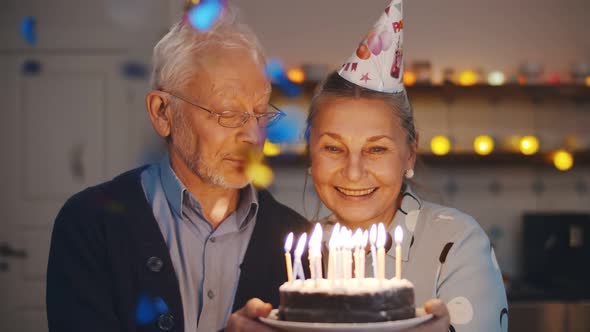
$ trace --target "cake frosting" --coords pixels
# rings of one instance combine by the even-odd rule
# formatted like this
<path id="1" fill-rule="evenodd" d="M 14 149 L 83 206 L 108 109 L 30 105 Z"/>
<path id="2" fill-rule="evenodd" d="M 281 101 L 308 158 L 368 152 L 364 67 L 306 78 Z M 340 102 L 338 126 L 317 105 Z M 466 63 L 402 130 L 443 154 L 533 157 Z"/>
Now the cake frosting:
<path id="1" fill-rule="evenodd" d="M 335 280 L 317 279 L 297 280 L 285 283 L 279 288 L 280 294 L 279 318 L 288 321 L 313 322 L 348 323 L 376 322 L 406 319 L 415 317 L 415 304 L 413 284 L 409 280 L 389 279 L 362 278 L 362 279 Z"/>

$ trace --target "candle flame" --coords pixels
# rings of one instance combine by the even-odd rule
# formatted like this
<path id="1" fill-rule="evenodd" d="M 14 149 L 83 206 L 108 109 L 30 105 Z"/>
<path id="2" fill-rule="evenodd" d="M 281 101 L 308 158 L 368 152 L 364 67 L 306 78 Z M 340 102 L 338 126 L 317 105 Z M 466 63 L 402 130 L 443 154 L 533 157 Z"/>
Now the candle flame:
<path id="1" fill-rule="evenodd" d="M 383 223 L 379 223 L 378 225 L 377 238 L 377 247 L 379 248 L 383 248 L 386 242 L 386 232 L 385 227 Z"/>
<path id="2" fill-rule="evenodd" d="M 333 249 L 337 247 L 338 245 L 338 238 L 340 231 L 340 225 L 338 222 L 334 227 L 332 231 L 331 236 L 329 241 L 329 245 L 330 249 Z"/>
<path id="3" fill-rule="evenodd" d="M 394 234 L 394 239 L 396 243 L 397 244 L 401 244 L 401 243 L 403 240 L 403 232 L 402 228 L 398 225 L 395 229 Z"/>
<path id="4" fill-rule="evenodd" d="M 288 235 L 284 246 L 285 252 L 290 252 L 292 247 L 294 235 L 293 232 L 290 232 Z"/>
<path id="5" fill-rule="evenodd" d="M 305 233 L 303 233 L 299 238 L 296 248 L 295 253 L 296 257 L 300 258 L 302 256 L 307 239 L 307 234 Z"/>
<path id="6" fill-rule="evenodd" d="M 309 245 L 309 247 L 318 250 L 320 250 L 323 236 L 323 230 L 320 224 L 316 222 L 316 224 L 310 238 Z"/>
<path id="7" fill-rule="evenodd" d="M 377 235 L 377 228 L 375 224 L 373 224 L 370 229 L 369 235 L 370 243 L 374 246 L 376 241 Z"/>
<path id="8" fill-rule="evenodd" d="M 362 235 L 362 241 L 361 245 L 363 249 L 364 248 L 367 246 L 368 242 L 369 234 L 367 230 L 364 230 L 363 234 Z"/>

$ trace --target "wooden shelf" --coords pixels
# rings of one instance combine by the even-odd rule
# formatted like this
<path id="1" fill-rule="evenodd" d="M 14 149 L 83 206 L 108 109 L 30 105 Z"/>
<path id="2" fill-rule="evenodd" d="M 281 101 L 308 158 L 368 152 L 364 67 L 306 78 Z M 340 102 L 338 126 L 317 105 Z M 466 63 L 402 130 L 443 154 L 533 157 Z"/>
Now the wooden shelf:
<path id="1" fill-rule="evenodd" d="M 439 86 L 425 85 L 418 85 L 407 88 L 408 94 L 410 98 L 425 94 L 436 94 L 449 101 L 453 101 L 456 98 L 467 95 L 472 96 L 476 96 L 493 100 L 521 98 L 529 98 L 534 102 L 541 102 L 545 99 L 560 98 L 569 99 L 576 103 L 585 103 L 590 102 L 590 87 L 582 85 L 565 84 L 559 85 L 518 85 L 511 84 L 501 86 L 479 85 L 471 86 L 467 87 L 454 85 L 443 85 Z"/>
<path id="2" fill-rule="evenodd" d="M 433 94 L 438 95 L 446 100 L 451 101 L 458 97 L 467 95 L 480 96 L 494 100 L 497 99 L 521 97 L 527 97 L 536 102 L 542 102 L 543 99 L 552 98 L 568 98 L 577 103 L 585 103 L 590 102 L 590 87 L 578 84 L 568 84 L 550 85 L 546 84 L 532 85 L 526 85 L 508 84 L 500 86 L 481 85 L 467 86 L 461 86 L 452 84 L 438 85 L 417 84 L 406 88 L 410 98 L 426 94 Z M 316 82 L 306 82 L 301 85 L 303 92 L 303 98 L 310 98 L 314 91 L 318 83 Z M 273 93 L 277 97 L 284 97 L 280 91 L 280 87 L 274 87 Z"/>
<path id="3" fill-rule="evenodd" d="M 419 154 L 419 164 L 423 164 L 429 167 L 496 167 L 496 166 L 503 167 L 521 166 L 530 167 L 543 167 L 554 168 L 548 154 L 540 153 L 531 156 L 527 156 L 517 153 L 493 153 L 486 156 L 482 156 L 472 153 L 453 153 L 443 156 L 439 156 L 423 153 Z M 269 163 L 272 167 L 282 168 L 297 167 L 305 167 L 309 164 L 307 156 L 287 155 L 280 155 L 282 156 L 272 157 L 267 159 Z M 585 151 L 580 151 L 573 154 L 574 160 L 574 167 L 590 165 L 590 150 Z"/>

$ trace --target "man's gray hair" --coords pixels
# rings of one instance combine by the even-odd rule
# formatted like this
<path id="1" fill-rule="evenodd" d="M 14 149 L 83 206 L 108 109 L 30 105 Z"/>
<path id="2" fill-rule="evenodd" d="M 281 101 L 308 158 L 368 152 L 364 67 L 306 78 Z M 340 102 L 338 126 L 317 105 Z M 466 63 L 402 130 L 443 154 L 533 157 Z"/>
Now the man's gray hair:
<path id="1" fill-rule="evenodd" d="M 220 49 L 244 49 L 251 52 L 253 60 L 263 65 L 265 61 L 265 55 L 257 37 L 247 25 L 238 22 L 236 10 L 228 5 L 224 10 L 217 22 L 207 31 L 199 31 L 192 27 L 189 22 L 182 19 L 171 27 L 170 31 L 158 42 L 153 51 L 151 82 L 152 89 L 172 89 L 180 87 L 193 77 L 196 73 L 198 61 L 209 52 Z"/>

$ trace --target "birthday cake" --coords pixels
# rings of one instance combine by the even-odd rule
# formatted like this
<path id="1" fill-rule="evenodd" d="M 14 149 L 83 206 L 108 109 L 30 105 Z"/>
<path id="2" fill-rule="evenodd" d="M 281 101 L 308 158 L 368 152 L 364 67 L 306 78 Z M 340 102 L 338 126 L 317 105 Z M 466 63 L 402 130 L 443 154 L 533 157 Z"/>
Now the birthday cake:
<path id="1" fill-rule="evenodd" d="M 362 278 L 336 282 L 331 280 L 321 279 L 315 281 L 311 279 L 286 282 L 279 288 L 280 294 L 279 319 L 287 321 L 333 323 L 360 323 L 388 321 L 415 318 L 415 300 L 413 284 L 407 280 L 389 279 Z"/>

